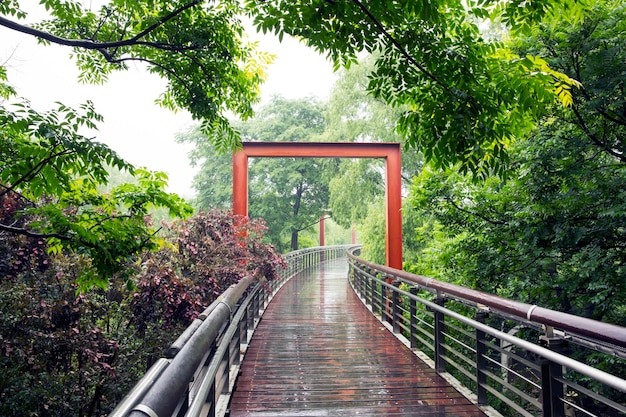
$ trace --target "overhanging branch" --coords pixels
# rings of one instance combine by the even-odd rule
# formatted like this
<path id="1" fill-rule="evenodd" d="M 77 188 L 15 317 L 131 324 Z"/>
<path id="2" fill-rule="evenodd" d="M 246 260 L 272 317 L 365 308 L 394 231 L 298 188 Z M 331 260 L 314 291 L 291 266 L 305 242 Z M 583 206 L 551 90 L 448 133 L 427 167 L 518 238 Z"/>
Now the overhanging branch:
<path id="1" fill-rule="evenodd" d="M 111 48 L 117 48 L 127 46 L 140 45 L 144 45 L 163 48 L 163 46 L 156 43 L 146 42 L 140 40 L 160 26 L 171 20 L 186 10 L 196 6 L 202 2 L 202 0 L 194 0 L 184 5 L 164 16 L 152 25 L 131 38 L 110 42 L 99 42 L 83 39 L 68 39 L 25 25 L 15 22 L 4 17 L 0 16 L 0 25 L 19 32 L 37 37 L 56 44 L 92 50 L 101 50 Z"/>
<path id="2" fill-rule="evenodd" d="M 40 233 L 31 231 L 27 229 L 7 225 L 0 223 L 0 231 L 5 231 L 13 234 L 17 234 L 33 238 L 44 238 L 42 239 L 51 238 L 56 238 L 60 240 L 68 241 L 72 240 L 72 237 L 58 233 Z"/>
<path id="3" fill-rule="evenodd" d="M 384 37 L 389 40 L 396 49 L 413 65 L 417 68 L 427 77 L 447 91 L 451 88 L 413 58 L 399 42 L 387 31 L 383 25 L 370 11 L 360 0 L 352 0 L 362 11 L 367 17 L 377 28 Z"/>

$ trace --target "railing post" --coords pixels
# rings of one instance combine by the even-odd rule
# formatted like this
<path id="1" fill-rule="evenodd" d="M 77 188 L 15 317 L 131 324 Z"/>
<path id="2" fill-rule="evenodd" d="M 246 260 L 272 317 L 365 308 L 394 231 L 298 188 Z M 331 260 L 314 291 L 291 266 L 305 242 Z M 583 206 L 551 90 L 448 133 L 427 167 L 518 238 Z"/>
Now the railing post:
<path id="1" fill-rule="evenodd" d="M 250 329 L 254 329 L 254 321 L 255 317 L 254 310 L 254 296 L 251 301 L 248 305 L 246 310 L 247 324 L 247 328 Z"/>
<path id="2" fill-rule="evenodd" d="M 542 359 L 540 363 L 541 367 L 542 401 L 542 409 L 544 417 L 565 417 L 565 406 L 562 400 L 564 393 L 564 386 L 558 379 L 562 378 L 562 366 L 546 359 Z M 564 340 L 554 337 L 553 330 L 550 326 L 544 326 L 545 334 L 540 337 L 540 344 L 549 349 L 557 352 L 561 351 L 564 345 Z"/>
<path id="3" fill-rule="evenodd" d="M 220 394 L 228 394 L 230 387 L 230 378 L 231 354 L 230 343 L 227 341 L 222 341 L 222 343 L 228 343 L 229 345 L 226 349 L 224 353 L 223 364 L 224 362 L 224 375 L 223 373 L 224 382 L 222 386 L 222 390 Z"/>
<path id="4" fill-rule="evenodd" d="M 365 280 L 361 278 L 352 264 L 350 266 L 350 270 L 349 275 L 354 285 L 358 292 L 359 297 L 363 298 L 365 301 L 367 292 L 366 291 L 367 286 Z"/>
<path id="5" fill-rule="evenodd" d="M 208 417 L 215 417 L 216 413 L 216 403 L 219 396 L 216 395 L 215 382 L 216 381 L 213 381 L 207 397 L 211 399 L 210 404 L 210 408 L 208 411 Z"/>
<path id="6" fill-rule="evenodd" d="M 434 317 L 434 345 L 435 369 L 439 372 L 446 372 L 446 362 L 444 358 L 445 354 L 445 315 L 437 310 L 433 311 Z M 434 302 L 440 306 L 445 306 L 446 298 L 438 294 Z"/>
<path id="7" fill-rule="evenodd" d="M 387 289 L 385 285 L 381 284 L 380 293 L 380 312 L 381 320 L 384 321 L 390 322 L 388 313 L 387 304 Z"/>
<path id="8" fill-rule="evenodd" d="M 375 308 L 376 303 L 375 305 L 376 284 L 377 286 L 376 281 L 368 276 L 367 276 L 363 278 L 365 278 L 369 284 L 369 297 L 370 305 L 374 314 L 376 313 Z"/>
<path id="9" fill-rule="evenodd" d="M 389 290 L 392 291 L 392 318 L 391 316 L 392 324 L 392 328 L 394 333 L 399 333 L 400 329 L 399 322 L 399 318 L 401 309 L 400 308 L 401 298 L 399 293 L 393 288 Z M 399 287 L 401 281 L 395 280 L 390 284 L 394 287 Z"/>
<path id="10" fill-rule="evenodd" d="M 255 319 L 259 318 L 260 316 L 261 304 L 260 297 L 260 292 L 256 292 L 253 298 L 254 318 Z"/>
<path id="11" fill-rule="evenodd" d="M 483 405 L 487 405 L 487 391 L 486 387 L 487 383 L 487 376 L 485 372 L 488 363 L 486 358 L 487 350 L 485 342 L 486 334 L 483 330 L 476 329 L 476 387 L 476 391 L 478 404 Z M 484 311 L 477 311 L 475 314 L 475 320 L 481 323 L 485 323 L 486 318 L 488 317 L 488 313 Z"/>
<path id="12" fill-rule="evenodd" d="M 240 347 L 240 349 L 242 344 L 248 344 L 248 330 L 249 316 L 249 312 L 248 307 L 246 307 L 241 321 L 239 325 L 239 341 Z"/>
<path id="13" fill-rule="evenodd" d="M 418 341 L 416 337 L 416 330 L 418 322 L 417 317 L 417 300 L 410 298 L 410 334 L 409 338 L 410 342 L 410 348 L 417 348 L 418 344 Z M 417 295 L 418 291 L 419 291 L 418 287 L 411 287 L 409 291 L 413 295 Z"/>

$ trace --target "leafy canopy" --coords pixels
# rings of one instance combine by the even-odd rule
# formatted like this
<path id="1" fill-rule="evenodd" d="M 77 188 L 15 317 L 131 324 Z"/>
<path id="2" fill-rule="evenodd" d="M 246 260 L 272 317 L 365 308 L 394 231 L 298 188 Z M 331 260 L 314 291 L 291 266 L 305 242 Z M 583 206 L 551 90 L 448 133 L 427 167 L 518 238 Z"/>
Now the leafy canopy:
<path id="1" fill-rule="evenodd" d="M 265 65 L 271 61 L 271 55 L 256 52 L 256 45 L 246 41 L 240 17 L 243 11 L 237 0 L 223 0 L 218 2 L 194 1 L 135 1 L 115 0 L 106 2 L 97 10 L 80 1 L 40 0 L 50 18 L 30 25 L 21 23 L 27 16 L 17 0 L 0 4 L 0 25 L 35 36 L 43 43 L 55 43 L 73 48 L 73 56 L 80 71 L 79 80 L 88 83 L 103 83 L 113 71 L 125 70 L 131 62 L 143 64 L 149 72 L 156 74 L 167 81 L 167 86 L 156 102 L 167 108 L 188 110 L 194 119 L 201 120 L 203 128 L 220 148 L 228 149 L 239 143 L 239 136 L 229 125 L 226 114 L 232 113 L 246 119 L 253 114 L 252 106 L 258 99 Z"/>
<path id="2" fill-rule="evenodd" d="M 526 36 L 518 36 L 514 46 L 521 53 L 542 54 L 552 67 L 581 81 L 582 87 L 572 92 L 572 104 L 568 107 L 553 106 L 531 136 L 514 144 L 510 151 L 514 170 L 507 180 L 493 178 L 481 183 L 471 183 L 468 178 L 452 170 L 443 173 L 426 170 L 416 180 L 409 199 L 421 223 L 413 236 L 424 245 L 411 262 L 419 273 L 429 273 L 511 298 L 622 325 L 624 321 L 626 246 L 626 213 L 625 104 L 623 63 L 626 56 L 624 23 L 626 18 L 623 2 L 599 1 L 581 23 L 573 24 L 559 17 L 532 28 Z"/>
<path id="3" fill-rule="evenodd" d="M 82 287 L 104 286 L 111 275 L 122 270 L 129 257 L 147 249 L 156 247 L 155 232 L 146 221 L 148 210 L 154 207 L 164 207 L 174 216 L 185 217 L 191 214 L 191 209 L 179 196 L 164 192 L 167 181 L 165 174 L 136 169 L 122 159 L 108 147 L 78 133 L 83 128 L 94 128 L 101 119 L 89 102 L 78 111 L 60 104 L 57 109 L 42 113 L 33 110 L 26 101 L 12 106 L 0 104 L 0 198 L 20 199 L 24 206 L 18 215 L 29 220 L 17 223 L 10 218 L 0 222 L 0 231 L 48 241 L 48 252 L 57 253 L 65 249 L 89 256 L 92 268 L 78 280 Z M 107 193 L 100 192 L 100 187 L 108 182 L 110 166 L 135 174 L 138 184 L 121 184 Z"/>
<path id="4" fill-rule="evenodd" d="M 338 68 L 356 63 L 358 54 L 376 52 L 376 68 L 370 75 L 368 93 L 401 111 L 396 125 L 407 146 L 419 148 L 433 165 L 444 168 L 458 163 L 463 170 L 478 176 L 504 173 L 508 162 L 508 147 L 513 140 L 526 134 L 537 116 L 556 98 L 566 105 L 571 104 L 571 87 L 578 85 L 575 80 L 551 69 L 541 57 L 515 55 L 499 42 L 484 38 L 479 25 L 486 19 L 497 21 L 514 31 L 527 31 L 531 25 L 547 16 L 566 14 L 573 21 L 580 20 L 591 2 L 576 0 L 499 1 L 477 0 L 440 0 L 427 2 L 354 0 L 342 2 L 324 0 L 306 1 L 249 1 L 225 0 L 211 2 L 198 0 L 158 1 L 110 1 L 95 11 L 76 1 L 40 0 L 51 18 L 29 27 L 18 22 L 26 16 L 17 0 L 2 3 L 0 25 L 36 36 L 42 40 L 72 47 L 84 82 L 103 82 L 111 71 L 125 69 L 128 62 L 141 62 L 169 83 L 158 102 L 171 109 L 188 109 L 193 117 L 202 120 L 202 128 L 219 151 L 239 145 L 240 136 L 229 124 L 226 116 L 230 111 L 245 120 L 252 115 L 252 104 L 257 100 L 265 66 L 272 57 L 256 51 L 255 45 L 246 42 L 240 15 L 247 13 L 260 31 L 276 33 L 280 39 L 286 34 L 298 37 L 314 48 L 328 55 Z"/>
<path id="5" fill-rule="evenodd" d="M 370 76 L 368 90 L 374 97 L 402 111 L 396 126 L 409 147 L 418 147 L 435 167 L 445 167 L 460 164 L 461 169 L 480 177 L 493 173 L 504 174 L 508 160 L 508 148 L 512 140 L 528 133 L 534 119 L 557 97 L 565 106 L 571 102 L 570 87 L 579 84 L 574 80 L 550 69 L 542 58 L 531 56 L 521 57 L 512 53 L 500 42 L 484 39 L 478 23 L 487 18 L 497 20 L 515 30 L 525 30 L 531 24 L 546 16 L 567 12 L 570 17 L 582 16 L 587 3 L 574 0 L 505 1 L 501 2 L 441 0 L 428 2 L 355 0 L 342 2 L 325 0 L 307 1 L 272 1 L 260 2 L 248 0 L 246 6 L 256 25 L 262 32 L 272 32 L 281 37 L 287 34 L 301 38 L 309 45 L 331 58 L 337 67 L 354 65 L 362 52 L 376 53 L 376 68 Z"/>

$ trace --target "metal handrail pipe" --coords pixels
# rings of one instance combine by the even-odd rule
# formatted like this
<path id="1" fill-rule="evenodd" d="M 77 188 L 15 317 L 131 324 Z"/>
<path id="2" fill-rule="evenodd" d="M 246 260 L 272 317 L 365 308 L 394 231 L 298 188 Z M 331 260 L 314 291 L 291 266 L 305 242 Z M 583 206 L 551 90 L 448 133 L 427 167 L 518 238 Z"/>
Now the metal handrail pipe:
<path id="1" fill-rule="evenodd" d="M 626 331 L 623 327 L 541 307 L 500 297 L 492 294 L 455 285 L 393 268 L 372 263 L 359 258 L 348 251 L 348 256 L 352 260 L 384 274 L 437 292 L 446 293 L 523 319 L 576 334 L 594 338 L 626 349 Z"/>
<path id="2" fill-rule="evenodd" d="M 222 339 L 223 341 L 213 355 L 213 357 L 207 368 L 207 371 L 201 382 L 194 398 L 191 402 L 185 416 L 188 417 L 195 417 L 201 415 L 201 411 L 205 403 L 205 400 L 209 394 L 211 387 L 216 377 L 219 366 L 227 350 L 229 349 L 231 340 L 236 331 L 248 305 L 251 301 L 253 294 L 250 294 L 242 304 L 232 320 Z"/>
<path id="3" fill-rule="evenodd" d="M 508 342 L 572 370 L 578 372 L 604 384 L 620 391 L 626 393 L 626 381 L 620 378 L 585 364 L 554 351 L 496 329 L 429 301 L 393 286 L 393 290 L 411 299 L 414 299 L 423 304 L 430 309 L 437 311 L 497 338 Z M 385 282 L 378 280 L 384 285 L 389 286 Z"/>
<path id="4" fill-rule="evenodd" d="M 215 308 L 216 306 L 220 304 L 221 300 L 222 299 L 218 298 L 211 303 L 183 332 L 177 339 L 174 343 L 172 343 L 166 352 L 166 357 L 170 359 L 175 357 L 185 344 L 197 330 L 201 326 L 202 322 L 206 319 Z"/>
<path id="5" fill-rule="evenodd" d="M 176 340 L 175 342 L 170 345 L 166 352 L 165 356 L 170 359 L 174 358 L 182 348 L 185 344 L 200 327 L 204 320 L 197 318 L 190 324 Z"/>
<path id="6" fill-rule="evenodd" d="M 112 412 L 108 414 L 108 417 L 125 417 L 128 413 L 141 399 L 158 378 L 164 369 L 169 365 L 170 361 L 164 358 L 161 358 L 153 364 L 139 381 L 116 407 Z"/>
<path id="7" fill-rule="evenodd" d="M 242 295 L 253 281 L 254 277 L 246 277 L 226 290 L 218 299 L 218 304 L 207 318 L 182 348 L 180 352 L 163 372 L 143 398 L 133 409 L 129 415 L 131 417 L 170 417 L 178 405 L 178 401 L 184 394 L 197 369 L 223 326 L 230 318 L 233 308 Z"/>
<path id="8" fill-rule="evenodd" d="M 216 299 L 198 316 L 198 319 L 203 320 L 205 320 L 215 308 L 219 303 L 219 301 L 220 300 Z"/>

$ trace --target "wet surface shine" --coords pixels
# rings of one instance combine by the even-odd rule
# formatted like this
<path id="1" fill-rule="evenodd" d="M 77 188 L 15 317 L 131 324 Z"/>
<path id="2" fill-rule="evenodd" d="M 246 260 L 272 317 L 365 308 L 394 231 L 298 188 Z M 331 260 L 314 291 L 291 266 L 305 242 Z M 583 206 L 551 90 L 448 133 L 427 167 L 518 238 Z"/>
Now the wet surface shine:
<path id="1" fill-rule="evenodd" d="M 231 417 L 308 416 L 456 416 L 476 417 L 485 415 L 448 384 L 395 338 L 371 315 L 354 294 L 347 281 L 347 266 L 345 258 L 325 264 L 295 277 L 282 288 L 268 307 L 251 341 L 229 407 Z"/>

